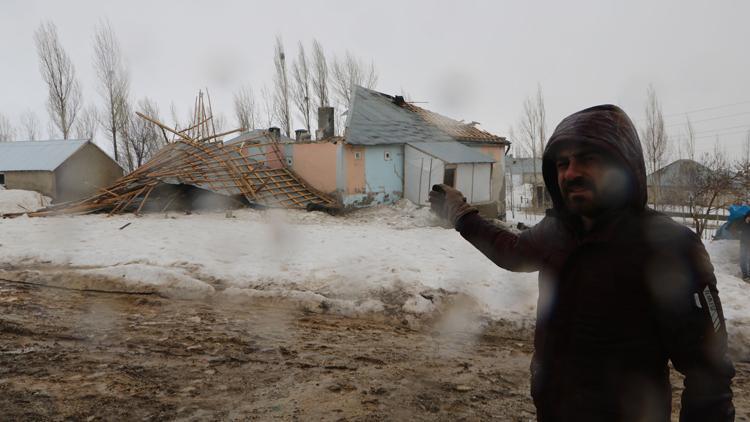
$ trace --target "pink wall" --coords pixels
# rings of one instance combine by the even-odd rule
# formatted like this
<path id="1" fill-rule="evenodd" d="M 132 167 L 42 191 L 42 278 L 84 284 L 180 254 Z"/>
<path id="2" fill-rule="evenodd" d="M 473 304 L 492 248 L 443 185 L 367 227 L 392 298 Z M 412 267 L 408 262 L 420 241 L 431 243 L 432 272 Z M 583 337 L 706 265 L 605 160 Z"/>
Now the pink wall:
<path id="1" fill-rule="evenodd" d="M 347 186 L 346 193 L 349 194 L 366 193 L 365 170 L 365 148 L 361 146 L 355 146 L 348 144 L 344 144 L 344 160 L 346 164 L 346 170 Z M 359 152 L 359 158 L 357 159 L 355 153 Z"/>
<path id="2" fill-rule="evenodd" d="M 266 161 L 267 159 L 266 165 L 271 168 L 277 169 L 286 166 L 285 158 L 284 153 L 284 145 L 265 145 Z"/>
<path id="3" fill-rule="evenodd" d="M 293 158 L 292 169 L 313 187 L 323 192 L 330 193 L 336 191 L 336 165 L 337 145 L 333 143 L 310 143 L 306 144 L 294 144 L 293 149 Z"/>

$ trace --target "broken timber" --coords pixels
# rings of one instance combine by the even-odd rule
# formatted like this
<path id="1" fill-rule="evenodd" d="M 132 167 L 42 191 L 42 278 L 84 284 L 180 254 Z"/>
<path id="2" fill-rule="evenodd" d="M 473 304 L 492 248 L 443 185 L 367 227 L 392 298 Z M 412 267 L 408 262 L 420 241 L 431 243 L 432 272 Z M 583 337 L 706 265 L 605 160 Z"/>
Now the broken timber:
<path id="1" fill-rule="evenodd" d="M 210 117 L 204 110 L 195 112 L 195 119 L 198 123 L 182 131 L 170 128 L 153 118 L 137 113 L 142 118 L 158 126 L 166 136 L 167 131 L 176 136 L 142 166 L 105 188 L 101 188 L 97 194 L 84 200 L 53 205 L 29 214 L 29 216 L 44 216 L 62 214 L 78 214 L 107 211 L 110 215 L 125 212 L 139 213 L 148 208 L 147 201 L 153 201 L 157 210 L 166 211 L 178 193 L 173 189 L 159 189 L 165 186 L 189 186 L 233 199 L 235 203 L 253 206 L 301 209 L 335 209 L 339 207 L 334 199 L 312 188 L 283 163 L 277 139 L 269 132 L 260 139 L 232 144 L 225 144 L 217 138 L 238 130 L 215 134 Z M 195 103 L 202 108 L 202 97 Z M 196 132 L 196 127 L 205 129 Z"/>

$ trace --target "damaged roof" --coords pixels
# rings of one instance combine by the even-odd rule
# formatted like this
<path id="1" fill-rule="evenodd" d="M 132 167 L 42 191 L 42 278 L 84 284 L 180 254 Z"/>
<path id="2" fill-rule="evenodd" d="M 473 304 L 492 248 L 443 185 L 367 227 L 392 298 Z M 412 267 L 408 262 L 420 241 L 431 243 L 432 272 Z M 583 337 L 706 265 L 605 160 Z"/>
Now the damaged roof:
<path id="1" fill-rule="evenodd" d="M 451 141 L 447 142 L 419 142 L 406 144 L 422 152 L 439 159 L 449 164 L 474 163 L 495 163 L 494 159 L 476 150 L 456 141 Z"/>
<path id="2" fill-rule="evenodd" d="M 402 97 L 396 97 L 354 85 L 352 95 L 352 102 L 347 118 L 345 136 L 347 143 L 359 145 L 397 144 L 415 142 L 446 142 L 453 141 L 486 143 L 508 145 L 509 143 L 506 139 L 476 128 L 475 123 L 467 124 L 416 106 L 404 101 Z"/>
<path id="3" fill-rule="evenodd" d="M 355 145 L 366 145 L 399 144 L 414 142 L 452 141 L 453 139 L 445 133 L 430 125 L 416 114 L 401 107 L 394 102 L 394 97 L 358 86 L 354 86 L 352 96 L 352 104 L 347 115 L 345 137 L 347 143 Z"/>

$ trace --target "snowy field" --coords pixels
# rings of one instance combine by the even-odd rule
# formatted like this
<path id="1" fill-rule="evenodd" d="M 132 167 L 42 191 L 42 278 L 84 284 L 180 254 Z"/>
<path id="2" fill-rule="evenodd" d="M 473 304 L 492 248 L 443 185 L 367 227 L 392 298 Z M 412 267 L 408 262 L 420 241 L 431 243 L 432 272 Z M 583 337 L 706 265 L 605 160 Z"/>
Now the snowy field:
<path id="1" fill-rule="evenodd" d="M 534 320 L 537 292 L 536 273 L 511 273 L 496 267 L 452 229 L 443 228 L 427 209 L 405 202 L 395 206 L 365 210 L 343 217 L 333 217 L 317 212 L 239 210 L 228 217 L 225 213 L 128 215 L 109 217 L 101 215 L 0 219 L 0 269 L 23 270 L 32 275 L 37 268 L 63 266 L 67 275 L 52 280 L 68 286 L 118 290 L 157 291 L 166 296 L 196 298 L 218 295 L 237 297 L 283 297 L 311 309 L 323 308 L 349 315 L 383 312 L 390 309 L 392 296 L 400 296 L 401 312 L 416 315 L 432 313 L 440 297 L 450 293 L 463 293 L 474 298 L 483 316 L 526 324 Z M 750 358 L 750 310 L 750 286 L 738 278 L 738 246 L 736 241 L 706 242 L 716 270 L 729 329 L 731 347 L 736 357 Z"/>

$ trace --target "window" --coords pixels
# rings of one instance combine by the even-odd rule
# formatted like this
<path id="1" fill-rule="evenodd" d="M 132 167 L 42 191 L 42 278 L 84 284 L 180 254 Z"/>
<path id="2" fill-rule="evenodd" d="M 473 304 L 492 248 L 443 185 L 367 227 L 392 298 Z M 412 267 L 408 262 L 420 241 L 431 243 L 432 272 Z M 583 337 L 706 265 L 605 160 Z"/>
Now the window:
<path id="1" fill-rule="evenodd" d="M 455 177 L 456 169 L 454 168 L 446 168 L 444 172 L 444 178 L 443 183 L 449 186 L 454 187 L 455 187 Z"/>
<path id="2" fill-rule="evenodd" d="M 5 185 L 5 175 L 4 173 L 0 173 L 0 185 L 3 186 Z"/>
<path id="3" fill-rule="evenodd" d="M 384 160 L 389 161 L 387 160 L 391 160 L 391 152 L 389 151 L 385 151 L 384 156 Z"/>
<path id="4" fill-rule="evenodd" d="M 361 152 L 357 151 L 358 152 L 354 152 L 354 159 L 356 160 L 360 160 L 361 158 Z"/>

